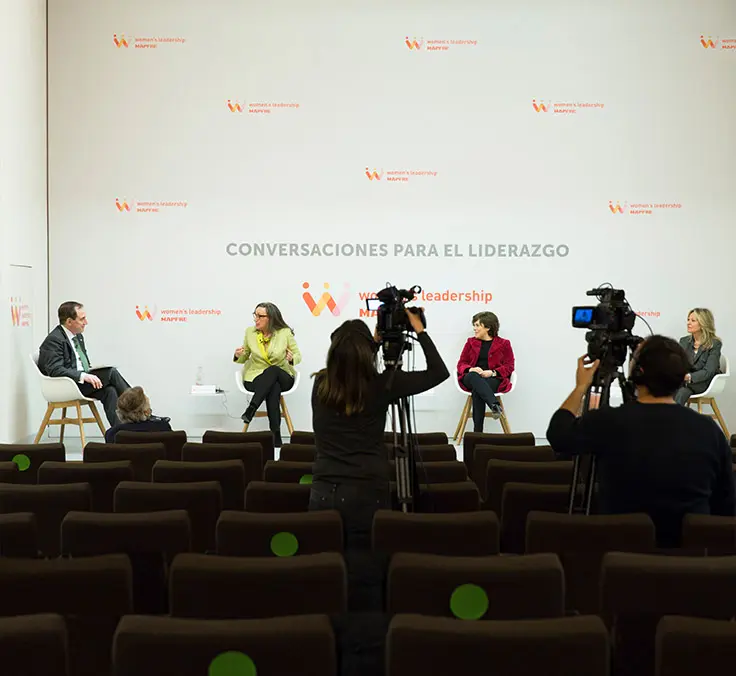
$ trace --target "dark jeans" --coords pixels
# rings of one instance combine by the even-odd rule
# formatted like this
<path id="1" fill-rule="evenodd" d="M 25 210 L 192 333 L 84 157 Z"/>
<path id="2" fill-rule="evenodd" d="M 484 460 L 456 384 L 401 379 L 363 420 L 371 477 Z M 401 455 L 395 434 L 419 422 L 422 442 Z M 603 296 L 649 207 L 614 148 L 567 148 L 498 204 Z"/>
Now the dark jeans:
<path id="1" fill-rule="evenodd" d="M 100 389 L 95 389 L 91 384 L 87 383 L 79 384 L 80 392 L 86 397 L 93 398 L 102 402 L 108 422 L 112 428 L 119 423 L 116 410 L 119 395 L 131 387 L 114 366 L 109 368 L 97 369 L 92 370 L 91 374 L 96 376 L 101 380 L 103 387 Z"/>
<path id="2" fill-rule="evenodd" d="M 685 405 L 690 397 L 695 394 L 700 394 L 706 391 L 707 387 L 711 383 L 707 382 L 705 383 L 699 383 L 693 384 L 691 383 L 678 389 L 674 396 L 676 402 L 681 405 Z"/>
<path id="3" fill-rule="evenodd" d="M 384 604 L 384 584 L 387 559 L 383 556 L 372 552 L 372 528 L 373 518 L 377 509 L 391 509 L 391 498 L 388 485 L 383 488 L 376 486 L 338 485 L 325 482 L 315 482 L 312 486 L 309 503 L 309 511 L 326 510 L 337 510 L 341 515 L 343 523 L 345 558 L 348 577 L 348 611 L 365 612 L 382 612 Z"/>
<path id="4" fill-rule="evenodd" d="M 483 432 L 486 405 L 490 407 L 498 403 L 498 399 L 495 395 L 502 380 L 496 377 L 484 378 L 479 374 L 474 372 L 465 374 L 462 379 L 465 386 L 471 392 L 472 400 L 472 414 L 474 426 L 474 432 L 478 433 Z"/>
<path id="5" fill-rule="evenodd" d="M 281 436 L 280 437 L 281 422 L 280 399 L 282 392 L 290 390 L 294 384 L 294 378 L 281 368 L 277 366 L 270 366 L 252 381 L 244 381 L 244 386 L 249 392 L 253 392 L 253 396 L 246 412 L 251 414 L 251 419 L 265 399 L 269 423 L 269 427 L 274 436 L 275 445 L 280 446 Z"/>

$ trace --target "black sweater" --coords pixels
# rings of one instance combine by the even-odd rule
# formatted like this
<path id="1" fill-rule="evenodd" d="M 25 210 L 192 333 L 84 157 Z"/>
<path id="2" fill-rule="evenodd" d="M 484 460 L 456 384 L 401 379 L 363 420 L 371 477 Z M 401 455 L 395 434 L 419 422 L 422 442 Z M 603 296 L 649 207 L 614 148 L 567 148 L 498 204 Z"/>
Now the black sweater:
<path id="1" fill-rule="evenodd" d="M 313 423 L 316 447 L 316 460 L 313 467 L 313 480 L 339 484 L 343 483 L 386 486 L 389 481 L 388 462 L 384 436 L 387 412 L 390 404 L 401 397 L 414 395 L 429 390 L 448 378 L 449 373 L 434 344 L 425 331 L 417 336 L 426 358 L 427 369 L 423 371 L 408 372 L 400 371 L 386 371 L 376 376 L 366 408 L 363 412 L 349 416 L 342 414 L 322 404 L 316 396 L 319 375 L 315 380 L 312 395 Z"/>
<path id="2" fill-rule="evenodd" d="M 711 419 L 688 408 L 671 404 L 644 404 L 632 402 L 619 407 L 590 411 L 578 419 L 567 410 L 558 410 L 551 419 L 547 433 L 547 439 L 556 453 L 564 457 L 593 452 L 598 458 L 600 512 L 605 514 L 648 513 L 655 524 L 659 547 L 677 547 L 680 543 L 681 520 L 685 514 L 692 513 L 734 516 L 735 511 L 732 454 L 724 434 Z"/>

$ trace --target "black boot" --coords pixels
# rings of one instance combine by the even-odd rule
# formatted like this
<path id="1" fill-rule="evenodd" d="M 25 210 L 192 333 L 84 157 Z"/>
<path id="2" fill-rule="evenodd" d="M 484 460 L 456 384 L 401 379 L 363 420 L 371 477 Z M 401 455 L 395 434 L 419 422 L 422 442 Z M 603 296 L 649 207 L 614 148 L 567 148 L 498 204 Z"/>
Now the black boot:
<path id="1" fill-rule="evenodd" d="M 246 424 L 250 423 L 255 415 L 257 408 L 249 405 L 241 416 L 242 421 Z"/>

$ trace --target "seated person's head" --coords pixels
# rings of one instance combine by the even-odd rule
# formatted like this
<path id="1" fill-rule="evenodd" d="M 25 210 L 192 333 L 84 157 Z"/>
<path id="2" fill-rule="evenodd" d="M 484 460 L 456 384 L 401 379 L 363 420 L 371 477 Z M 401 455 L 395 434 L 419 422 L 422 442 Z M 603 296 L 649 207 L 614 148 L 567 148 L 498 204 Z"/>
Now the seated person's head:
<path id="1" fill-rule="evenodd" d="M 151 408 L 150 401 L 140 386 L 136 386 L 125 390 L 120 396 L 117 403 L 117 415 L 121 423 L 134 423 L 146 421 L 151 417 Z"/>
<path id="2" fill-rule="evenodd" d="M 485 341 L 488 337 L 493 338 L 499 335 L 499 321 L 496 315 L 493 312 L 485 311 L 476 314 L 473 316 L 472 321 L 475 337 Z"/>
<path id="3" fill-rule="evenodd" d="M 676 340 L 660 335 L 653 335 L 644 340 L 635 351 L 631 365 L 631 380 L 639 389 L 641 395 L 643 387 L 653 397 L 671 397 L 683 384 L 686 373 L 690 371 L 690 364 L 686 353 Z"/>

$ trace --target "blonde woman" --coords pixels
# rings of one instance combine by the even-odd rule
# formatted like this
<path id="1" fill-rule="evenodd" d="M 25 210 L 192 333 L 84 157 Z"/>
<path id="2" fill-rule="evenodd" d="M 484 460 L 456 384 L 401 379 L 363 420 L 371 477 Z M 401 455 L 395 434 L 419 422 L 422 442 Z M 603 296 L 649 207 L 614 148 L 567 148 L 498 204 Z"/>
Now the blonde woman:
<path id="1" fill-rule="evenodd" d="M 678 404 L 685 405 L 692 394 L 699 394 L 705 392 L 714 376 L 720 372 L 720 360 L 722 343 L 716 334 L 714 317 L 711 311 L 705 308 L 695 308 L 689 312 L 687 320 L 687 331 L 689 335 L 680 339 L 680 345 L 685 349 L 691 365 L 690 372 L 686 374 L 684 384 L 674 396 Z"/>

